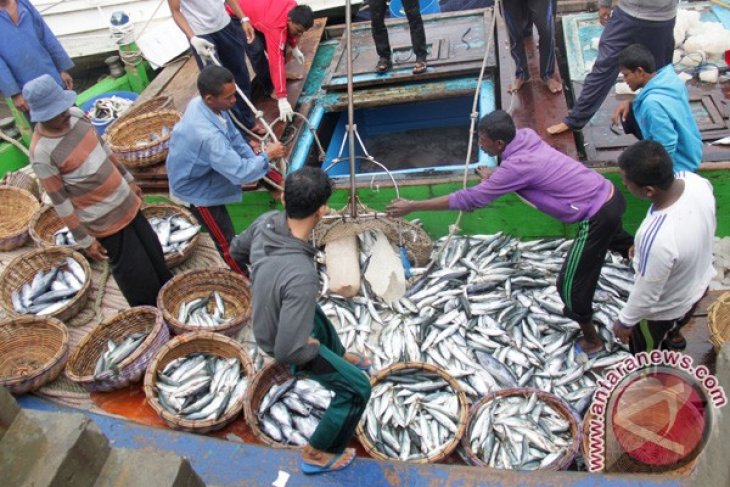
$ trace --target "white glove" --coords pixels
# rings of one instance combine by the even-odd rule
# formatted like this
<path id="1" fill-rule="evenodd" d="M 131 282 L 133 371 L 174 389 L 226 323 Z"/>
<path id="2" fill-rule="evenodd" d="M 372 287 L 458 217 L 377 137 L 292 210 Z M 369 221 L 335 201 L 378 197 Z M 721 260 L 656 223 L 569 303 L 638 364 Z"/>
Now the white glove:
<path id="1" fill-rule="evenodd" d="M 215 51 L 215 45 L 209 41 L 205 39 L 201 38 L 197 36 L 193 36 L 190 40 L 190 44 L 201 58 L 210 58 L 214 55 Z"/>
<path id="2" fill-rule="evenodd" d="M 278 107 L 280 115 L 279 118 L 287 123 L 292 121 L 294 112 L 290 104 L 286 98 L 279 98 L 278 101 Z"/>
<path id="3" fill-rule="evenodd" d="M 302 52 L 299 48 L 300 47 L 294 47 L 291 51 L 293 58 L 300 64 L 304 64 L 304 55 Z"/>

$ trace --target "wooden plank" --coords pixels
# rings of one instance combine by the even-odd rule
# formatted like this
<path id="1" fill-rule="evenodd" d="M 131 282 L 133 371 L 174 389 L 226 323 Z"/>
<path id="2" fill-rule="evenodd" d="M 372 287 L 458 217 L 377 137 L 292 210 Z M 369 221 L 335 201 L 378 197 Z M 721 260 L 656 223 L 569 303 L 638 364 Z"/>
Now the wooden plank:
<path id="1" fill-rule="evenodd" d="M 486 45 L 488 29 L 491 25 L 492 8 L 423 16 L 429 53 L 428 58 L 429 68 L 427 72 L 414 77 L 411 71 L 415 63 L 415 56 L 411 47 L 410 32 L 407 20 L 403 18 L 391 19 L 386 23 L 393 52 L 394 69 L 390 72 L 379 76 L 374 69 L 378 60 L 369 23 L 355 23 L 352 30 L 354 83 L 356 87 L 388 84 L 412 81 L 414 78 L 425 80 L 457 76 L 479 72 Z M 339 90 L 346 89 L 347 82 L 346 71 L 346 41 L 343 37 L 335 53 L 322 86 L 329 90 Z M 490 68 L 496 68 L 496 59 L 493 49 L 487 63 Z"/>
<path id="2" fill-rule="evenodd" d="M 548 135 L 546 129 L 557 120 L 562 120 L 568 112 L 566 99 L 564 93 L 553 94 L 541 80 L 539 68 L 539 56 L 537 44 L 538 36 L 537 31 L 533 27 L 533 37 L 525 39 L 525 46 L 530 74 L 530 80 L 515 94 L 508 93 L 508 89 L 514 77 L 515 71 L 515 65 L 510 53 L 509 38 L 503 18 L 500 14 L 497 18 L 497 33 L 500 73 L 500 101 L 502 109 L 510 111 L 518 128 L 528 127 L 534 129 L 540 137 L 553 147 L 574 159 L 578 159 L 578 152 L 574 138 L 571 133 L 564 133 L 557 136 Z M 555 74 L 562 82 L 556 60 Z"/>
<path id="3" fill-rule="evenodd" d="M 136 104 L 141 103 L 162 94 L 167 85 L 186 63 L 190 61 L 191 56 L 186 56 L 176 60 L 164 67 L 139 96 L 135 102 Z"/>

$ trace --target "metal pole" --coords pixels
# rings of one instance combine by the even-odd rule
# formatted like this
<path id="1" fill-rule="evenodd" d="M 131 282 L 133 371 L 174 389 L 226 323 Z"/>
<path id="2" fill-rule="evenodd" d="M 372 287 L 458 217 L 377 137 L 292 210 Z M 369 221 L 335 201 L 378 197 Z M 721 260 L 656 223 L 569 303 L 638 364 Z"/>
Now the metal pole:
<path id="1" fill-rule="evenodd" d="M 351 0 L 346 0 L 346 38 L 347 60 L 347 84 L 348 106 L 348 131 L 349 158 L 350 176 L 350 198 L 351 216 L 353 219 L 357 217 L 356 192 L 355 165 L 355 132 L 356 128 L 354 122 L 353 80 L 352 55 L 352 31 L 351 8 Z"/>

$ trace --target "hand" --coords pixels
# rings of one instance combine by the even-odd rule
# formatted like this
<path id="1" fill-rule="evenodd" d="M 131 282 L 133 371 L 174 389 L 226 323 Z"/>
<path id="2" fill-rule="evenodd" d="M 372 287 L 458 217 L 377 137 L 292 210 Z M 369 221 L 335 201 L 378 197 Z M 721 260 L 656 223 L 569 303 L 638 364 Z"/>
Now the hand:
<path id="1" fill-rule="evenodd" d="M 404 199 L 396 199 L 391 202 L 386 209 L 389 216 L 394 217 L 401 217 L 407 215 L 413 211 L 412 206 L 412 202 L 408 200 Z"/>
<path id="2" fill-rule="evenodd" d="M 320 342 L 316 339 L 312 337 L 308 337 L 307 343 L 313 345 L 320 345 Z"/>
<path id="3" fill-rule="evenodd" d="M 144 201 L 144 195 L 142 189 L 134 182 L 130 183 L 129 184 L 130 188 L 140 199 Z"/>
<path id="4" fill-rule="evenodd" d="M 18 94 L 11 96 L 13 104 L 17 110 L 25 113 L 29 113 L 29 108 L 26 101 L 22 95 L 22 94 L 18 93 Z"/>
<path id="5" fill-rule="evenodd" d="M 105 248 L 95 239 L 94 242 L 88 247 L 85 250 L 88 255 L 95 260 L 102 261 L 107 259 L 107 253 Z"/>
<path id="6" fill-rule="evenodd" d="M 282 158 L 286 155 L 286 149 L 280 142 L 276 142 L 271 144 L 266 148 L 266 152 L 270 160 L 274 160 Z"/>
<path id="7" fill-rule="evenodd" d="M 487 180 L 491 176 L 494 171 L 494 170 L 484 166 L 483 166 L 476 168 L 476 174 L 483 180 Z"/>
<path id="8" fill-rule="evenodd" d="M 280 115 L 279 118 L 286 122 L 291 122 L 293 118 L 294 112 L 290 104 L 286 98 L 279 98 L 278 101 L 278 107 Z"/>
<path id="9" fill-rule="evenodd" d="M 292 56 L 299 64 L 304 64 L 304 55 L 300 49 L 298 48 L 300 47 L 295 47 L 291 50 Z"/>
<path id="10" fill-rule="evenodd" d="M 60 71 L 60 76 L 65 85 L 66 89 L 71 90 L 72 90 L 74 85 L 73 80 L 73 79 L 69 73 L 65 71 Z"/>
<path id="11" fill-rule="evenodd" d="M 635 251 L 635 246 L 632 245 L 629 249 L 628 252 L 628 257 L 631 261 L 632 260 L 634 259 Z"/>
<path id="12" fill-rule="evenodd" d="M 197 36 L 193 36 L 190 40 L 190 43 L 200 57 L 206 59 L 212 58 L 215 53 L 215 45 L 207 40 Z"/>
<path id="13" fill-rule="evenodd" d="M 611 7 L 605 7 L 601 6 L 603 7 L 599 7 L 599 20 L 602 26 L 606 25 L 611 15 Z"/>
<path id="14" fill-rule="evenodd" d="M 613 329 L 614 334 L 619 342 L 627 344 L 629 343 L 631 336 L 633 332 L 633 328 L 626 328 L 618 320 L 614 322 Z"/>
<path id="15" fill-rule="evenodd" d="M 630 105 L 631 101 L 623 101 L 616 109 L 612 117 L 612 121 L 613 125 L 619 125 L 620 122 L 624 122 L 626 121 L 631 108 Z"/>
<path id="16" fill-rule="evenodd" d="M 250 22 L 246 21 L 241 23 L 246 39 L 247 43 L 250 44 L 254 41 L 255 37 L 255 31 Z"/>

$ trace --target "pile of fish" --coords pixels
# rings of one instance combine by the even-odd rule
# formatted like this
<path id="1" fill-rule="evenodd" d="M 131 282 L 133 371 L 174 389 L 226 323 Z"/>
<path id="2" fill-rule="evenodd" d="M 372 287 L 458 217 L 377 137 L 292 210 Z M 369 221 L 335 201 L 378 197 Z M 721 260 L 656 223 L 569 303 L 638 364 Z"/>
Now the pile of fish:
<path id="1" fill-rule="evenodd" d="M 391 458 L 403 461 L 412 461 L 427 458 L 443 453 L 453 440 L 458 430 L 460 407 L 457 395 L 447 381 L 434 373 L 416 369 L 407 369 L 390 374 L 373 387 L 370 400 L 363 416 L 363 430 L 378 451 Z"/>
<path id="2" fill-rule="evenodd" d="M 609 254 L 603 268 L 594 302 L 594 319 L 606 350 L 590 360 L 576 353 L 574 345 L 579 333 L 579 324 L 561 315 L 563 306 L 555 286 L 556 278 L 572 242 L 564 239 L 524 241 L 499 233 L 452 238 L 439 255 L 437 264 L 431 269 L 413 268 L 414 279 L 404 298 L 388 306 L 375 298 L 366 281 L 362 280 L 360 295 L 350 300 L 331 294 L 321 300 L 322 308 L 335 325 L 345 348 L 371 358 L 375 372 L 396 362 L 411 361 L 433 363 L 443 368 L 458 381 L 472 402 L 495 390 L 512 387 L 532 387 L 555 394 L 567 401 L 582 414 L 589 404 L 596 385 L 596 372 L 622 361 L 628 354 L 616 340 L 610 328 L 633 285 L 633 271 L 619 255 Z M 446 245 L 443 239 L 436 246 Z M 365 256 L 360 262 L 368 265 Z"/>
<path id="3" fill-rule="evenodd" d="M 154 142 L 160 141 L 169 135 L 172 129 L 165 126 L 163 126 L 159 133 L 153 132 L 147 134 L 147 137 L 136 141 L 134 145 L 136 147 L 142 147 Z"/>
<path id="4" fill-rule="evenodd" d="M 82 288 L 86 280 L 86 275 L 81 265 L 74 258 L 67 257 L 65 265 L 54 267 L 46 272 L 40 271 L 33 277 L 32 281 L 25 284 L 18 290 L 12 290 L 11 297 L 13 307 L 16 312 L 22 314 L 47 315 L 55 312 L 67 305 L 77 294 Z"/>
<path id="5" fill-rule="evenodd" d="M 196 353 L 169 362 L 158 375 L 156 385 L 160 405 L 170 413 L 188 420 L 216 420 L 233 409 L 236 404 L 245 395 L 249 381 L 242 369 L 239 359 L 235 357 L 227 359 L 211 354 Z"/>
<path id="6" fill-rule="evenodd" d="M 533 392 L 528 396 L 519 396 L 497 397 L 481 406 L 472 419 L 471 427 L 466 434 L 471 449 L 478 458 L 493 468 L 519 470 L 534 470 L 547 467 L 561 457 L 572 444 L 573 440 L 569 422 Z"/>
<path id="7" fill-rule="evenodd" d="M 117 344 L 113 339 L 108 340 L 106 350 L 100 355 L 95 367 L 94 376 L 97 376 L 106 371 L 116 369 L 118 365 L 138 348 L 147 337 L 148 333 L 138 332 L 127 336 Z"/>
<path id="8" fill-rule="evenodd" d="M 191 244 L 192 238 L 200 232 L 200 226 L 190 222 L 185 218 L 179 215 L 173 215 L 165 217 L 153 217 L 149 218 L 149 222 L 159 239 L 164 254 L 175 253 L 180 253 Z"/>
<path id="9" fill-rule="evenodd" d="M 75 245 L 76 241 L 73 235 L 68 228 L 69 227 L 64 226 L 54 233 L 53 238 L 55 245 L 64 246 Z"/>
<path id="10" fill-rule="evenodd" d="M 131 107 L 134 101 L 117 96 L 111 96 L 98 99 L 94 103 L 92 107 L 87 113 L 88 117 L 95 120 L 112 121 L 119 117 Z"/>
<path id="11" fill-rule="evenodd" d="M 316 382 L 310 379 L 292 378 L 281 384 L 274 385 L 264 397 L 259 407 L 257 415 L 262 431 L 275 442 L 298 446 L 305 446 L 316 429 L 320 420 L 331 401 L 332 393 Z"/>
<path id="12" fill-rule="evenodd" d="M 231 318 L 226 318 L 226 309 L 225 302 L 217 291 L 213 291 L 207 296 L 194 299 L 188 302 L 183 302 L 178 309 L 178 321 L 186 324 L 198 326 L 202 328 L 216 328 L 230 321 Z"/>

